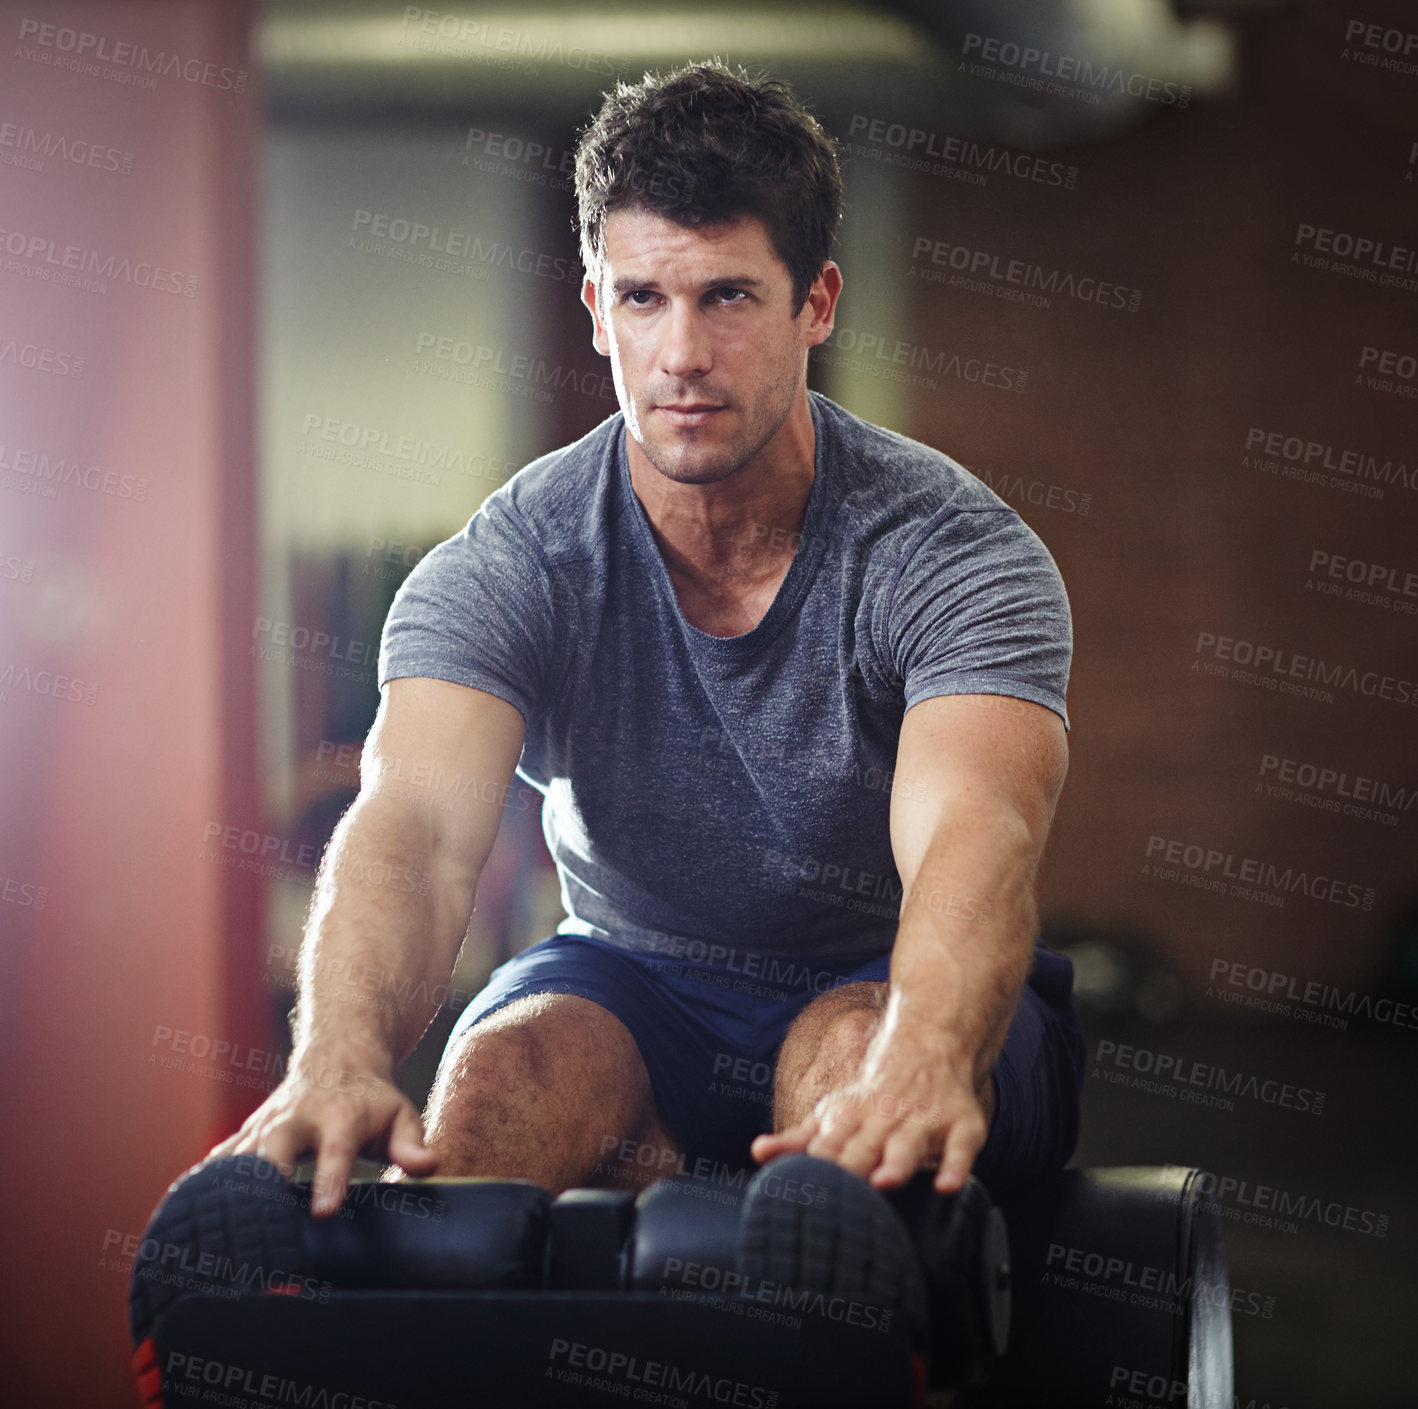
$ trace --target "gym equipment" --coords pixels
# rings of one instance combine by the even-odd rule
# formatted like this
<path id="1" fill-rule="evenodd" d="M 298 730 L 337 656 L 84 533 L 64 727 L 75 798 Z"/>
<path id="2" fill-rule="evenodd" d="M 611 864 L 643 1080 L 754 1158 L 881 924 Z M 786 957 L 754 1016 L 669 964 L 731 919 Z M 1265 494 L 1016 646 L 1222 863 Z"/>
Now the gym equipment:
<path id="1" fill-rule="evenodd" d="M 934 1194 L 928 1173 L 885 1195 L 830 1162 L 792 1154 L 741 1177 L 660 1179 L 640 1192 L 574 1189 L 556 1198 L 530 1182 L 471 1178 L 354 1183 L 339 1216 L 317 1220 L 308 1215 L 309 1185 L 288 1183 L 268 1161 L 236 1155 L 195 1167 L 172 1185 L 146 1229 L 129 1283 L 135 1373 L 147 1409 L 188 1404 L 359 1409 L 469 1409 L 473 1406 L 660 1404 L 682 1409 L 724 1404 L 756 1409 L 905 1409 L 947 1392 L 956 1406 L 1097 1406 L 1121 1395 L 1193 1409 L 1231 1405 L 1229 1295 L 1217 1221 L 1200 1197 L 1197 1171 L 1130 1169 L 1065 1172 L 998 1207 L 976 1179 L 953 1198 Z"/>

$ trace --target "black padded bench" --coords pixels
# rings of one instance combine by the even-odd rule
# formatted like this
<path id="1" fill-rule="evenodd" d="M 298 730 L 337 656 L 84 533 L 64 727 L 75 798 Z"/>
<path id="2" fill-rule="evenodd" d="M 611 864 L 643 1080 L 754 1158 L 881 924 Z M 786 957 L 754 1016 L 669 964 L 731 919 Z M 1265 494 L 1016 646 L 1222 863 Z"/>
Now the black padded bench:
<path id="1" fill-rule="evenodd" d="M 996 1208 L 976 1180 L 954 1199 L 934 1195 L 926 1175 L 886 1197 L 827 1162 L 789 1155 L 737 1185 L 684 1178 L 661 1180 L 639 1193 L 574 1189 L 557 1198 L 523 1181 L 451 1180 L 355 1183 L 340 1217 L 311 1219 L 308 1186 L 287 1183 L 267 1162 L 240 1156 L 197 1167 L 175 1184 L 151 1221 L 133 1271 L 134 1367 L 146 1405 L 323 1405 L 327 1409 L 462 1409 L 477 1406 L 660 1404 L 685 1409 L 729 1404 L 755 1409 L 896 1409 L 938 1402 L 962 1406 L 1099 1406 L 1133 1401 L 1173 1409 L 1231 1409 L 1230 1300 L 1217 1220 L 1200 1196 L 1198 1171 L 1138 1168 L 1065 1172 Z"/>

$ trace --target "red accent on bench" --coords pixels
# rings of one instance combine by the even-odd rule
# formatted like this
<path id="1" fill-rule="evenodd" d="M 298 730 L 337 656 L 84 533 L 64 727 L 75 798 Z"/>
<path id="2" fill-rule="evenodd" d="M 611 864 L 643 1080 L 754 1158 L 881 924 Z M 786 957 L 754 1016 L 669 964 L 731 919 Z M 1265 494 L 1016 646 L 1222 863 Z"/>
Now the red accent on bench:
<path id="1" fill-rule="evenodd" d="M 157 1360 L 154 1338 L 150 1336 L 135 1349 L 131 1363 L 144 1409 L 162 1409 L 162 1372 Z"/>

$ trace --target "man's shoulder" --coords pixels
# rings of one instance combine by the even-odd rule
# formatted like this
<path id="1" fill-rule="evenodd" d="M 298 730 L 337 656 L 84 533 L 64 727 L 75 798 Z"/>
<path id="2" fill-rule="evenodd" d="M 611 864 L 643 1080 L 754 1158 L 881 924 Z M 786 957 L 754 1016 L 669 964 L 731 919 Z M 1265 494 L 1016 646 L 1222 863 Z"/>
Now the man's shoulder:
<path id="1" fill-rule="evenodd" d="M 590 555 L 604 539 L 604 515 L 609 484 L 616 468 L 619 443 L 624 426 L 623 415 L 617 411 L 577 440 L 533 459 L 486 497 L 483 511 L 506 513 L 535 541 L 550 562 Z"/>
<path id="2" fill-rule="evenodd" d="M 842 487 L 843 495 L 863 509 L 874 508 L 898 518 L 903 514 L 913 520 L 930 517 L 945 510 L 1014 512 L 984 481 L 951 456 L 922 442 L 859 417 L 819 393 L 812 394 L 827 432 L 833 472 Z"/>

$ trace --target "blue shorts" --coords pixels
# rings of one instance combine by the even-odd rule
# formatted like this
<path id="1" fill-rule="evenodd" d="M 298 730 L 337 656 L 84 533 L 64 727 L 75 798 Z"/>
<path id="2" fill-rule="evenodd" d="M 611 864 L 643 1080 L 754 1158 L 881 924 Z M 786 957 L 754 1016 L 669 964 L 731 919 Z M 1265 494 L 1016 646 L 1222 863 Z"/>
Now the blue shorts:
<path id="1" fill-rule="evenodd" d="M 477 1022 L 519 998 L 542 993 L 568 993 L 587 998 L 615 1015 L 634 1036 L 647 1069 L 661 1118 L 690 1161 L 710 1161 L 720 1168 L 752 1168 L 749 1143 L 771 1127 L 775 1059 L 791 1022 L 814 998 L 844 983 L 888 980 L 888 954 L 852 967 L 835 967 L 794 957 L 730 953 L 728 958 L 690 960 L 629 951 L 601 940 L 558 933 L 513 957 L 493 972 L 486 987 L 463 1010 L 449 1039 L 450 1046 Z M 973 1171 L 997 1194 L 1064 1166 L 1076 1145 L 1085 1046 L 1072 1009 L 1072 963 L 1040 946 L 994 1073 L 998 1098 L 991 1130 Z"/>

